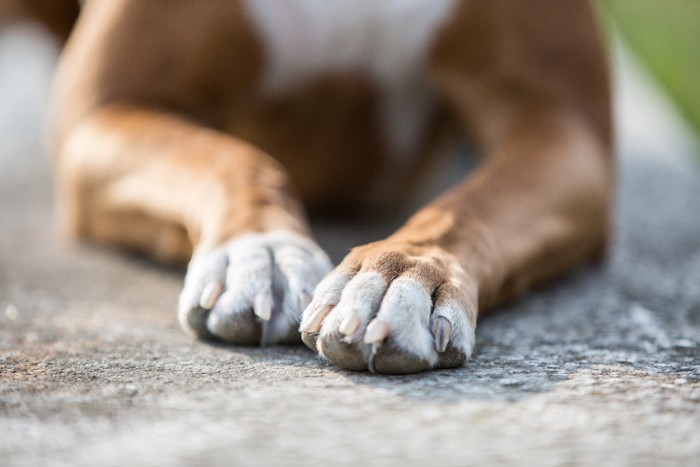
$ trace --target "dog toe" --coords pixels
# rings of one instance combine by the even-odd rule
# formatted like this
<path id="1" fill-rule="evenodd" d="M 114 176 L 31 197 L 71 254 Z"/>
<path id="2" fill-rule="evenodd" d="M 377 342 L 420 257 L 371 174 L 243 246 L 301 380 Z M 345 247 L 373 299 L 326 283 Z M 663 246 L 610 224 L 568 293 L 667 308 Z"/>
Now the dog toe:
<path id="1" fill-rule="evenodd" d="M 251 307 L 235 308 L 230 305 L 231 300 L 226 297 L 222 297 L 222 301 L 214 308 L 208 316 L 206 325 L 209 332 L 214 336 L 222 340 L 240 345 L 255 345 L 261 343 L 262 331 L 262 327 L 259 320 L 250 308 Z"/>
<path id="2" fill-rule="evenodd" d="M 345 369 L 353 371 L 362 371 L 368 369 L 368 361 L 361 348 L 352 343 L 346 342 L 340 334 L 327 334 L 321 337 L 317 345 L 317 347 L 321 355 L 335 364 Z"/>
<path id="3" fill-rule="evenodd" d="M 403 349 L 391 342 L 387 342 L 378 346 L 372 357 L 370 370 L 377 373 L 400 374 L 410 374 L 425 371 L 430 369 L 435 365 L 431 361 L 420 357 L 413 353 Z"/>
<path id="4" fill-rule="evenodd" d="M 304 342 L 326 359 L 347 370 L 368 370 L 379 373 L 401 374 L 418 372 L 436 368 L 452 368 L 462 365 L 469 358 L 474 342 L 475 314 L 475 295 L 464 279 L 463 271 L 447 257 L 415 256 L 393 251 L 382 251 L 359 259 L 352 257 L 320 283 L 311 305 L 304 312 L 301 329 Z M 386 259 L 396 262 L 386 265 Z"/>
<path id="5" fill-rule="evenodd" d="M 179 312 L 182 327 L 201 338 L 214 337 L 227 342 L 243 345 L 299 342 L 298 325 L 302 309 L 307 304 L 316 285 L 331 268 L 331 264 L 324 252 L 308 238 L 289 232 L 270 232 L 259 234 L 251 234 L 236 238 L 219 248 L 206 254 L 195 256 L 191 262 L 180 299 Z"/>
<path id="6" fill-rule="evenodd" d="M 213 337 L 207 328 L 207 320 L 210 312 L 223 291 L 228 261 L 226 252 L 222 247 L 205 255 L 193 258 L 188 268 L 184 286 L 179 298 L 178 307 L 178 319 L 185 330 L 197 337 L 204 339 L 209 339 Z"/>

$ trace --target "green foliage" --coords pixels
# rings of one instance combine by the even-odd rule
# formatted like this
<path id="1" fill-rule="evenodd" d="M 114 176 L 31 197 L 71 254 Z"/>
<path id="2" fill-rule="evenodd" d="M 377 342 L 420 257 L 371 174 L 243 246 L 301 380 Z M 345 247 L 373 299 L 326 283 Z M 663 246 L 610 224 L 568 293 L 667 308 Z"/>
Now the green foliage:
<path id="1" fill-rule="evenodd" d="M 652 74 L 667 91 L 682 113 L 694 127 L 700 133 L 700 0 L 603 0 L 604 13 L 610 17 L 623 39 L 636 53 Z"/>

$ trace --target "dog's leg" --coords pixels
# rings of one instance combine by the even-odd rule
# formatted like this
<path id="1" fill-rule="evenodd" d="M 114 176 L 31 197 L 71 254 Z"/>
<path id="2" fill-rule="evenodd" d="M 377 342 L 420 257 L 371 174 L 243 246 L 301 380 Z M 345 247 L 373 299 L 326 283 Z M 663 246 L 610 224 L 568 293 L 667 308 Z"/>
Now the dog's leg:
<path id="1" fill-rule="evenodd" d="M 582 3 L 561 4 L 549 1 L 536 6 L 529 2 L 476 2 L 480 8 L 471 9 L 448 28 L 436 47 L 432 69 L 436 85 L 448 100 L 459 120 L 476 138 L 487 160 L 465 181 L 418 212 L 400 230 L 387 239 L 352 250 L 336 270 L 320 283 L 310 306 L 305 310 L 301 326 L 304 341 L 334 363 L 349 369 L 402 373 L 461 365 L 471 354 L 478 311 L 513 297 L 545 279 L 555 277 L 586 260 L 600 256 L 606 242 L 612 187 L 612 174 L 605 65 L 589 12 Z M 476 37 L 465 37 L 464 31 L 475 31 Z"/>
<path id="2" fill-rule="evenodd" d="M 202 337 L 215 337 L 241 344 L 298 340 L 297 320 L 310 292 L 331 265 L 325 255 L 310 238 L 300 203 L 291 195 L 287 176 L 276 161 L 255 147 L 216 129 L 227 128 L 232 112 L 254 95 L 262 68 L 262 54 L 242 2 L 227 0 L 161 2 L 126 0 L 87 3 L 57 70 L 55 104 L 56 169 L 62 218 L 67 232 L 108 244 L 136 249 L 165 261 L 187 261 L 192 256 L 178 310 L 183 327 Z"/>
<path id="3" fill-rule="evenodd" d="M 179 305 L 179 316 L 183 327 L 201 337 L 217 337 L 234 343 L 247 344 L 298 341 L 298 319 L 316 284 L 332 267 L 327 256 L 310 238 L 302 207 L 291 194 L 286 175 L 276 161 L 248 144 L 166 113 L 123 106 L 107 106 L 81 119 L 62 139 L 57 161 L 59 212 L 67 231 L 73 235 L 143 251 L 167 261 L 186 261 L 193 251 Z"/>

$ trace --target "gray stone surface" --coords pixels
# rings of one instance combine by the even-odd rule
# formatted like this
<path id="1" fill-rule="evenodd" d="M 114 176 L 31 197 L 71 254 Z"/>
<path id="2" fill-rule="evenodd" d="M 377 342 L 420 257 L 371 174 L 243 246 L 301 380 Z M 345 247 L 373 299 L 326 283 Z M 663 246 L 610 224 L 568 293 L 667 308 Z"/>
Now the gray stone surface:
<path id="1" fill-rule="evenodd" d="M 124 254 L 90 247 L 66 248 L 52 232 L 50 170 L 39 142 L 52 49 L 31 34 L 22 30 L 0 36 L 0 465 L 289 465 L 318 463 L 388 465 L 698 465 L 700 449 L 700 168 L 689 155 L 693 150 L 680 125 L 638 76 L 620 78 L 621 161 L 615 248 L 608 264 L 582 270 L 557 284 L 480 321 L 475 358 L 461 369 L 401 377 L 374 376 L 337 370 L 303 348 L 243 348 L 194 342 L 181 332 L 173 314 L 182 274 Z M 394 220 L 374 227 L 356 226 L 347 230 L 325 224 L 320 239 L 337 254 L 358 238 L 376 235 Z"/>

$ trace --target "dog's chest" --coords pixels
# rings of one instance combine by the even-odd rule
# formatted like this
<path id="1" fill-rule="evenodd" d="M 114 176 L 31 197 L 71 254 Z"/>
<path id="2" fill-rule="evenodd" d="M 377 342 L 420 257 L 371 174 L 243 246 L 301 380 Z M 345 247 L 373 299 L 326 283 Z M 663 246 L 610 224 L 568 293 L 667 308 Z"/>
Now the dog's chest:
<path id="1" fill-rule="evenodd" d="M 455 0 L 247 0 L 246 5 L 257 32 L 262 41 L 265 55 L 265 68 L 261 85 L 263 93 L 272 96 L 281 94 L 316 78 L 335 73 L 356 73 L 372 80 L 378 89 L 382 125 L 395 153 L 401 155 L 411 152 L 421 134 L 433 101 L 423 74 L 431 42 L 441 24 L 445 21 L 453 7 Z"/>

